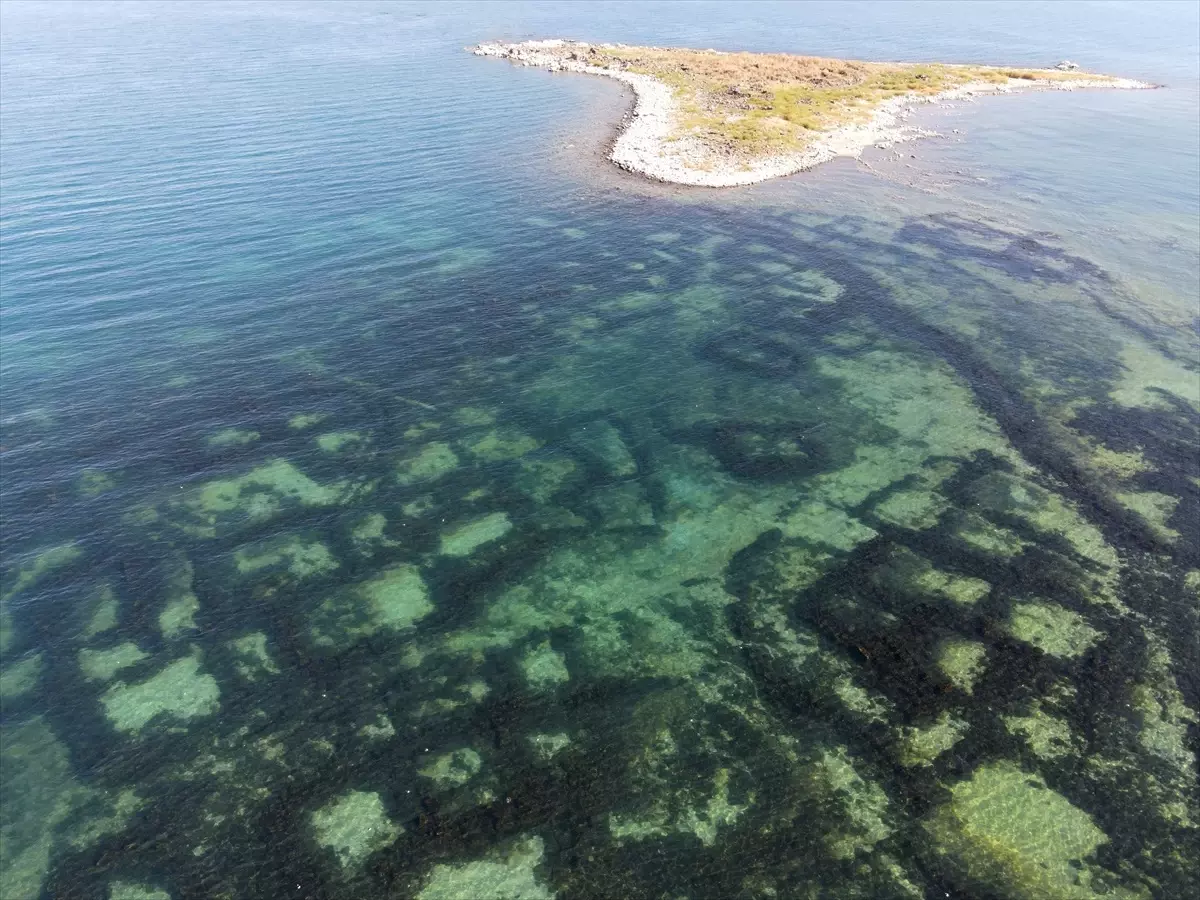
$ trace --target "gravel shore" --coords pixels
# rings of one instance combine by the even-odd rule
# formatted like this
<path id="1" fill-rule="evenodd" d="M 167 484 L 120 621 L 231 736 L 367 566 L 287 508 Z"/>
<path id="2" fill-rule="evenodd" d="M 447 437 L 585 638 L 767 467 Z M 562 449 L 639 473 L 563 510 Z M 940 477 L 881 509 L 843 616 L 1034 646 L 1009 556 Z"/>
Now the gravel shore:
<path id="1" fill-rule="evenodd" d="M 636 94 L 635 108 L 609 153 L 609 159 L 620 168 L 661 182 L 693 186 L 724 187 L 748 185 L 806 170 L 838 157 L 859 157 L 867 147 L 884 147 L 937 133 L 902 124 L 917 106 L 967 100 L 981 95 L 1036 90 L 1074 90 L 1087 88 L 1140 89 L 1155 86 L 1130 79 L 1095 78 L 1069 81 L 1010 79 L 1005 83 L 983 82 L 967 84 L 933 95 L 905 94 L 879 103 L 868 121 L 843 125 L 820 133 L 800 152 L 760 157 L 751 160 L 723 158 L 694 138 L 677 132 L 678 106 L 672 88 L 652 76 L 588 65 L 585 61 L 590 44 L 565 40 L 546 40 L 515 43 L 487 42 L 470 48 L 475 55 L 502 58 L 523 66 L 611 77 L 630 86 Z"/>

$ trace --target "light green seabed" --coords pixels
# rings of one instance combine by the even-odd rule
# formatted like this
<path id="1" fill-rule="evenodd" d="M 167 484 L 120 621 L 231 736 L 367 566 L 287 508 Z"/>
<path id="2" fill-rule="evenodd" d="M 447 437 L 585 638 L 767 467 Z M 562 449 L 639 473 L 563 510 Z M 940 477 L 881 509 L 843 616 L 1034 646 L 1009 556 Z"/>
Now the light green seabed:
<path id="1" fill-rule="evenodd" d="M 115 881 L 109 886 L 109 900 L 172 900 L 171 896 L 166 890 L 135 882 L 121 881 Z"/>
<path id="2" fill-rule="evenodd" d="M 434 442 L 425 446 L 416 454 L 397 463 L 397 481 L 403 485 L 434 481 L 460 466 L 459 459 L 448 443 Z"/>
<path id="3" fill-rule="evenodd" d="M 368 439 L 359 432 L 349 431 L 327 433 L 320 435 L 316 438 L 317 445 L 320 450 L 327 453 L 338 453 L 348 448 L 363 444 Z"/>
<path id="4" fill-rule="evenodd" d="M 381 632 L 405 632 L 434 610 L 428 589 L 419 569 L 407 564 L 397 564 L 380 570 L 375 576 L 346 589 L 325 600 L 313 616 L 312 637 L 317 646 L 344 647 L 362 638 Z"/>
<path id="5" fill-rule="evenodd" d="M 282 567 L 295 577 L 302 578 L 331 572 L 338 568 L 339 564 L 326 545 L 318 541 L 307 541 L 295 535 L 271 540 L 255 546 L 239 548 L 234 554 L 235 566 L 240 573 L 247 574 L 270 568 Z"/>
<path id="6" fill-rule="evenodd" d="M 536 871 L 544 856 L 544 844 L 540 837 L 519 840 L 505 851 L 498 852 L 485 859 L 457 864 L 441 864 L 435 865 L 416 894 L 417 900 L 552 900 L 557 895 L 538 879 Z"/>
<path id="7" fill-rule="evenodd" d="M 118 682 L 107 689 L 100 699 L 110 723 L 119 731 L 132 734 L 138 733 L 156 717 L 162 715 L 180 722 L 212 715 L 218 711 L 220 692 L 216 679 L 200 670 L 200 656 L 198 651 L 170 664 L 148 680 L 133 684 Z"/>
<path id="8" fill-rule="evenodd" d="M 12 700 L 30 693 L 36 687 L 41 675 L 43 664 L 43 655 L 41 652 L 5 666 L 0 672 L 0 700 Z"/>
<path id="9" fill-rule="evenodd" d="M 534 690 L 540 691 L 549 690 L 568 681 L 570 677 L 563 654 L 553 650 L 548 641 L 527 652 L 521 659 L 520 663 L 527 684 Z"/>
<path id="10" fill-rule="evenodd" d="M 380 795 L 374 792 L 350 791 L 313 813 L 312 822 L 316 844 L 333 852 L 343 869 L 357 869 L 372 854 L 392 844 L 405 830 L 388 818 Z"/>
<path id="11" fill-rule="evenodd" d="M 434 782 L 437 787 L 442 790 L 463 785 L 476 776 L 482 770 L 483 762 L 478 752 L 471 748 L 462 748 L 432 757 L 425 765 L 418 769 L 418 774 Z"/>
<path id="12" fill-rule="evenodd" d="M 82 557 L 83 549 L 74 543 L 65 543 L 38 552 L 31 561 L 20 568 L 8 588 L 0 593 L 0 602 L 6 601 L 35 585 L 51 573 L 72 564 Z"/>
<path id="13" fill-rule="evenodd" d="M 1065 900 L 1121 900 L 1141 896 L 1105 882 L 1105 872 L 1090 859 L 1108 837 L 1095 825 L 1090 816 L 1047 787 L 1042 777 L 1023 771 L 1011 761 L 986 764 L 951 789 L 951 799 L 933 814 L 926 825 L 935 851 L 961 872 L 1016 900 L 1043 900 L 1050 897 Z"/>
<path id="14" fill-rule="evenodd" d="M 109 681 L 120 671 L 147 659 L 149 655 L 132 642 L 125 642 L 114 647 L 103 650 L 84 648 L 79 651 L 78 662 L 86 678 L 90 680 Z"/>
<path id="15" fill-rule="evenodd" d="M 1080 656 L 1085 652 L 1101 637 L 1101 633 L 1089 626 L 1082 616 L 1057 604 L 1041 601 L 1014 604 L 1008 624 L 1008 631 L 1013 637 L 1031 644 L 1044 652 L 1057 657 L 1068 658 Z"/>
<path id="16" fill-rule="evenodd" d="M 511 530 L 512 524 L 506 512 L 495 512 L 482 518 L 470 521 L 442 535 L 440 553 L 445 556 L 466 557 L 483 545 L 499 539 Z"/>
<path id="17" fill-rule="evenodd" d="M 246 446 L 258 441 L 261 436 L 259 432 L 251 430 L 232 428 L 228 428 L 217 432 L 207 438 L 206 445 L 212 449 L 227 449 Z"/>

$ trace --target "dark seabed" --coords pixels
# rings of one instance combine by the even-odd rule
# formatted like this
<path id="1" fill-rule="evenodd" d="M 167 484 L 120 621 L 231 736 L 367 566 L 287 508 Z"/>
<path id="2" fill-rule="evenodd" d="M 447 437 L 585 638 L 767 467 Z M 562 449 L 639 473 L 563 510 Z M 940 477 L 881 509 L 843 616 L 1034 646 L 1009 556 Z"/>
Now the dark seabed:
<path id="1" fill-rule="evenodd" d="M 94 4 L 0 6 L 2 589 L 0 593 L 0 898 L 286 898 L 1180 898 L 1200 896 L 1200 358 L 1200 279 L 1197 9 L 1194 4 L 977 4 L 779 5 L 483 4 Z M 1164 90 L 1011 97 L 921 115 L 949 136 L 745 190 L 711 193 L 648 185 L 605 166 L 601 150 L 628 101 L 615 83 L 512 68 L 462 52 L 480 38 L 556 36 L 896 58 L 1047 65 L 1067 54 L 1090 68 L 1164 83 Z"/>

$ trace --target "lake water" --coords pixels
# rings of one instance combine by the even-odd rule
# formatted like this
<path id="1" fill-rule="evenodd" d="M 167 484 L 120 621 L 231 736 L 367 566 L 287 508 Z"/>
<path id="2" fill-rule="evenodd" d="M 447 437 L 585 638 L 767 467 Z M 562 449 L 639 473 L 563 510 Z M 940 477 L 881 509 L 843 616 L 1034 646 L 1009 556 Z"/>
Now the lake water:
<path id="1" fill-rule="evenodd" d="M 1200 13 L 1195 3 L 491 4 L 0 4 L 0 513 L 4 516 L 0 592 L 0 898 L 30 898 L 923 898 L 1180 898 L 1200 895 L 1200 462 Z M 615 82 L 520 69 L 463 52 L 477 40 L 548 36 L 894 59 L 1045 65 L 1068 56 L 1090 69 L 1157 82 L 1163 90 L 998 97 L 917 116 L 945 136 L 751 188 L 717 192 L 651 185 L 608 167 L 602 153 L 630 99 Z"/>

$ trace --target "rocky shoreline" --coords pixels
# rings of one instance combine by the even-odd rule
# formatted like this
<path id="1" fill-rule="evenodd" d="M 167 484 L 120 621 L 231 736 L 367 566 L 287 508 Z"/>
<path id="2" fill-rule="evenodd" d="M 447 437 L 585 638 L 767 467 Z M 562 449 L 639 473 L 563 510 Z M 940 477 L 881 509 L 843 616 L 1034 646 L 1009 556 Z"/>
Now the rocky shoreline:
<path id="1" fill-rule="evenodd" d="M 904 121 L 918 106 L 966 100 L 983 95 L 1035 90 L 1072 90 L 1088 88 L 1143 89 L 1156 86 L 1130 79 L 1103 77 L 1058 80 L 1051 77 L 1053 70 L 1046 70 L 1046 78 L 1009 78 L 1001 84 L 993 81 L 970 82 L 936 94 L 903 94 L 879 102 L 867 121 L 843 124 L 815 135 L 809 144 L 797 152 L 758 156 L 750 159 L 714 151 L 697 138 L 682 131 L 679 125 L 679 105 L 672 87 L 652 75 L 592 65 L 587 61 L 590 49 L 616 49 L 624 46 L 616 44 L 593 45 L 576 41 L 554 39 L 513 43 L 486 42 L 469 49 L 477 56 L 501 58 L 528 67 L 605 76 L 629 85 L 636 95 L 635 103 L 607 157 L 621 169 L 664 183 L 718 188 L 749 185 L 807 170 L 838 157 L 858 158 L 869 146 L 882 148 L 937 133 L 905 125 Z"/>

